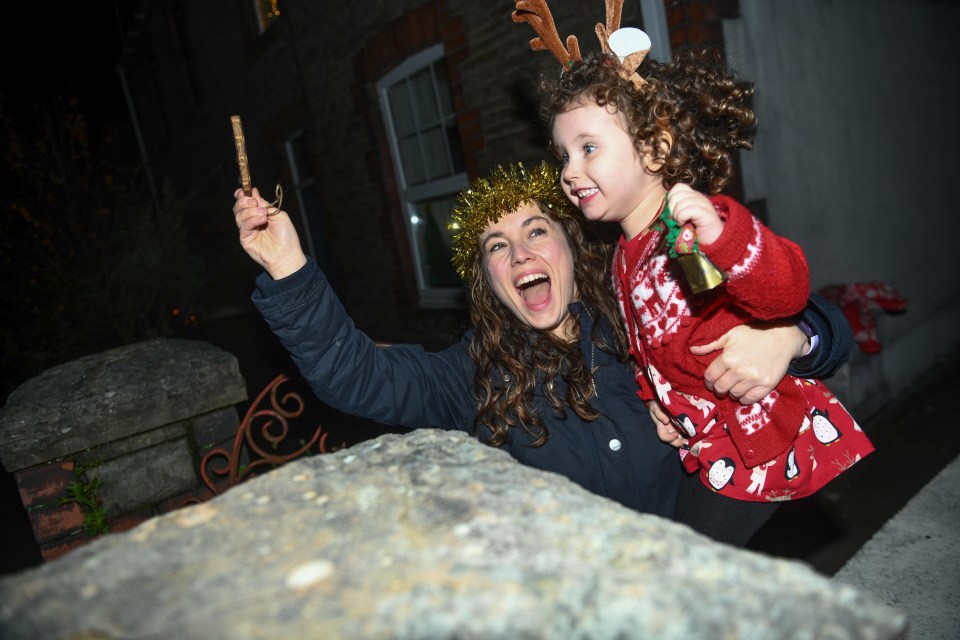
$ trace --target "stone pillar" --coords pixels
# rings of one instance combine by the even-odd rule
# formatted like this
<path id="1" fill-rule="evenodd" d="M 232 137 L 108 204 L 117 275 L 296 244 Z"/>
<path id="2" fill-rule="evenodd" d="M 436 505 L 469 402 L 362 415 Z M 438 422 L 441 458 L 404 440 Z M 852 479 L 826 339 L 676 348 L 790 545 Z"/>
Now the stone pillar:
<path id="1" fill-rule="evenodd" d="M 123 530 L 157 514 L 211 497 L 198 474 L 203 453 L 230 440 L 240 426 L 235 404 L 247 400 L 246 386 L 234 356 L 206 342 L 180 339 L 154 339 L 88 356 L 50 369 L 17 388 L 0 411 L 0 462 L 13 474 L 43 557 L 48 560 L 86 542 L 98 532 Z"/>

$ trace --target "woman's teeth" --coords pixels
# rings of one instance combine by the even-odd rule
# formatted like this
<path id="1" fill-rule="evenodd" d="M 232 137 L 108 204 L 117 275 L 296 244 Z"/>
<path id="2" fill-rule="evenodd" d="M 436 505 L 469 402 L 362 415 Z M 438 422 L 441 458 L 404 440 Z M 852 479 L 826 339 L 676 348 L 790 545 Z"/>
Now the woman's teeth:
<path id="1" fill-rule="evenodd" d="M 547 279 L 546 274 L 540 273 L 530 274 L 524 276 L 520 278 L 515 281 L 515 287 L 520 288 L 533 282 L 543 279 Z"/>
<path id="2" fill-rule="evenodd" d="M 527 292 L 535 287 L 539 285 L 549 285 L 549 279 L 547 275 L 542 273 L 537 273 L 535 274 L 529 274 L 517 279 L 515 282 L 515 287 L 522 298 L 527 299 Z"/>

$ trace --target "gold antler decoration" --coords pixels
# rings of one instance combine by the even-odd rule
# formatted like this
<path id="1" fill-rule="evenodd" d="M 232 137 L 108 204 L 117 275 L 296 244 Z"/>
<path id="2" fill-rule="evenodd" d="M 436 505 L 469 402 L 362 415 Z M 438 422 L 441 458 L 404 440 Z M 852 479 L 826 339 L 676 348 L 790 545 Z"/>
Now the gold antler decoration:
<path id="1" fill-rule="evenodd" d="M 595 30 L 598 39 L 601 45 L 601 50 L 605 53 L 612 53 L 609 46 L 609 36 L 615 31 L 620 28 L 623 0 L 605 0 L 606 4 L 606 25 L 597 23 Z"/>
<path id="2" fill-rule="evenodd" d="M 545 0 L 515 0 L 516 9 L 512 14 L 513 22 L 527 22 L 539 36 L 530 40 L 530 48 L 536 51 L 549 50 L 563 66 L 564 70 L 568 68 L 574 63 L 582 60 L 577 39 L 574 35 L 568 36 L 565 47 L 558 33 L 550 11 Z"/>

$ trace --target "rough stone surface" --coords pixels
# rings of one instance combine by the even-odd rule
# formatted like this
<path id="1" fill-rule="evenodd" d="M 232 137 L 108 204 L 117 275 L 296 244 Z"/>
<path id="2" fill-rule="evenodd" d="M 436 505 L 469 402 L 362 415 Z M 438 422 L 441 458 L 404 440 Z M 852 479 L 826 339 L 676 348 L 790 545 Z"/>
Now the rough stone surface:
<path id="1" fill-rule="evenodd" d="M 849 586 L 836 584 L 799 562 L 780 560 L 714 543 L 675 523 L 631 511 L 588 492 L 557 475 L 530 469 L 460 433 L 421 430 L 405 435 L 385 435 L 340 452 L 298 460 L 234 488 L 211 501 L 156 517 L 129 531 L 101 538 L 48 564 L 0 580 L 0 636 L 7 638 L 564 638 L 903 638 L 905 616 Z"/>
<path id="2" fill-rule="evenodd" d="M 186 440 L 182 439 L 143 449 L 131 454 L 107 462 L 88 472 L 88 476 L 99 477 L 103 483 L 98 492 L 109 519 L 150 505 L 194 488 L 197 484 L 197 477 L 192 462 L 192 455 Z"/>
<path id="3" fill-rule="evenodd" d="M 88 465 L 98 465 L 106 461 L 146 449 L 157 445 L 161 443 L 186 437 L 188 432 L 185 421 L 173 424 L 94 447 L 76 453 L 71 456 L 73 462 Z"/>
<path id="4" fill-rule="evenodd" d="M 216 410 L 204 415 L 195 417 L 192 421 L 196 443 L 200 447 L 206 447 L 233 439 L 237 432 L 240 422 L 236 407 L 231 406 Z"/>
<path id="5" fill-rule="evenodd" d="M 158 338 L 88 356 L 48 370 L 23 384 L 9 395 L 6 406 L 0 409 L 0 460 L 7 471 L 11 472 L 105 443 L 224 407 L 246 400 L 246 389 L 235 356 L 204 341 Z"/>

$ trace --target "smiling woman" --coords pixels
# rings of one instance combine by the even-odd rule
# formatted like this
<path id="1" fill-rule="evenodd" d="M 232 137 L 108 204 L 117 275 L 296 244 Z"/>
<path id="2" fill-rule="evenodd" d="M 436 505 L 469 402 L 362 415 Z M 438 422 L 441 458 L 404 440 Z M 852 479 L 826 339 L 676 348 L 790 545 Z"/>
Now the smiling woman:
<path id="1" fill-rule="evenodd" d="M 537 204 L 529 203 L 506 215 L 487 229 L 481 241 L 485 274 L 497 298 L 525 323 L 536 329 L 549 332 L 567 341 L 576 337 L 566 321 L 570 318 L 568 306 L 577 296 L 575 284 L 569 276 L 573 271 L 570 246 L 561 225 L 542 212 Z"/>
<path id="2" fill-rule="evenodd" d="M 604 319 L 589 324 L 596 333 L 591 335 L 590 360 L 598 348 L 617 359 L 627 354 L 624 332 L 617 330 L 620 317 L 607 287 L 609 257 L 607 248 L 594 238 L 589 238 L 582 220 L 559 190 L 559 173 L 547 162 L 528 169 L 520 163 L 495 169 L 488 178 L 476 180 L 458 200 L 453 212 L 454 224 L 463 230 L 455 237 L 454 252 L 470 291 L 471 320 L 475 327 L 489 327 L 491 331 L 474 333 L 471 348 L 478 365 L 477 381 L 503 376 L 509 383 L 496 392 L 491 385 L 478 395 L 478 422 L 493 431 L 492 443 L 505 441 L 510 427 L 519 426 L 534 436 L 534 443 L 540 445 L 551 435 L 540 414 L 528 402 L 544 378 L 562 380 L 564 395 L 550 383 L 542 389 L 547 403 L 553 407 L 573 410 L 581 419 L 594 420 L 599 416 L 589 400 L 596 391 L 591 366 L 580 343 L 579 313 L 588 310 L 592 320 Z"/>

